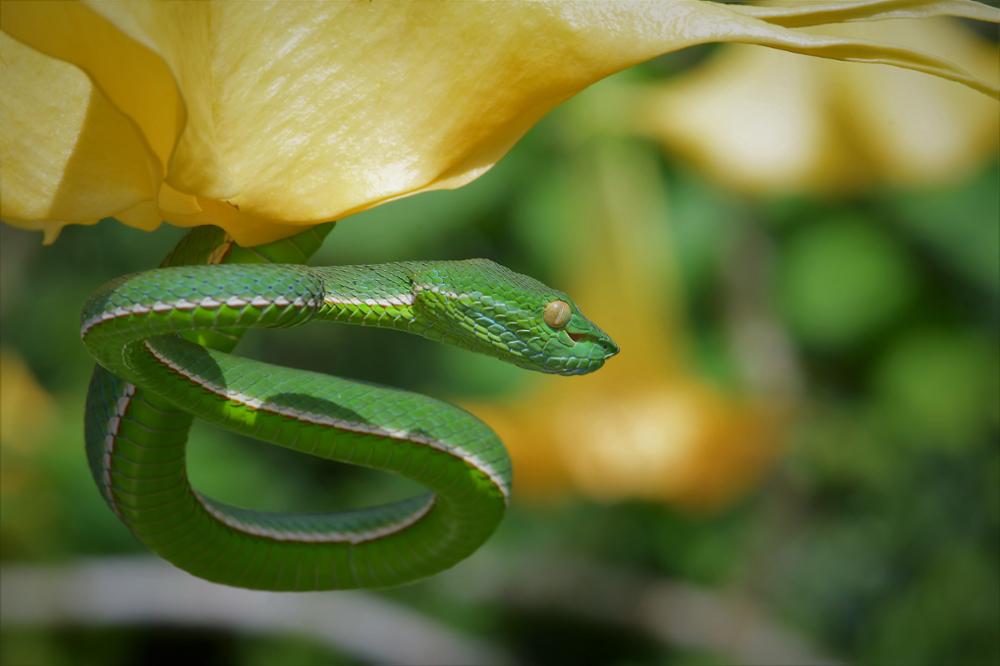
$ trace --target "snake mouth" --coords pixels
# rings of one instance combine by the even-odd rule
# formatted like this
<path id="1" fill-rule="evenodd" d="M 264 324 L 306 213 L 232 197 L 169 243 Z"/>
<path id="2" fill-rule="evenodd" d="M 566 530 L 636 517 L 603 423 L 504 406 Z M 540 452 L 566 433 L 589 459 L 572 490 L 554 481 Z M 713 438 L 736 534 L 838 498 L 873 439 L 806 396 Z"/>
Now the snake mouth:
<path id="1" fill-rule="evenodd" d="M 574 333 L 566 330 L 567 334 L 575 344 L 584 341 L 592 342 L 601 348 L 604 352 L 604 358 L 606 359 L 619 353 L 620 349 L 617 344 L 613 342 L 609 337 L 595 335 L 588 333 Z"/>

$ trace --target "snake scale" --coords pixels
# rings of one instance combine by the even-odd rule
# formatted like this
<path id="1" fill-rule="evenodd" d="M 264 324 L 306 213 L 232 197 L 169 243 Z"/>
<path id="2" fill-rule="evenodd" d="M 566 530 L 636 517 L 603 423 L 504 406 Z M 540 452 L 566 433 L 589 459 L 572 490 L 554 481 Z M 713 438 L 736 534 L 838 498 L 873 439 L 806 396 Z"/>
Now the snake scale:
<path id="1" fill-rule="evenodd" d="M 302 591 L 390 586 L 425 577 L 452 566 L 475 551 L 498 526 L 511 494 L 511 463 L 501 441 L 484 423 L 456 406 L 422 395 L 264 363 L 230 355 L 245 329 L 295 326 L 318 320 L 396 329 L 497 357 L 527 369 L 569 375 L 596 371 L 618 349 L 607 335 L 585 318 L 568 296 L 487 260 L 416 262 L 313 268 L 304 265 L 332 227 L 331 223 L 267 245 L 243 249 L 215 227 L 198 227 L 184 237 L 159 269 L 117 278 L 97 290 L 83 308 L 81 338 L 97 362 L 88 394 L 85 428 L 88 462 L 97 485 L 112 510 L 148 548 L 189 573 L 219 583 L 255 589 Z M 184 451 L 194 417 L 269 443 L 322 458 L 393 472 L 413 480 L 430 490 L 424 495 L 361 510 L 324 514 L 267 513 L 223 504 L 190 487 Z"/>

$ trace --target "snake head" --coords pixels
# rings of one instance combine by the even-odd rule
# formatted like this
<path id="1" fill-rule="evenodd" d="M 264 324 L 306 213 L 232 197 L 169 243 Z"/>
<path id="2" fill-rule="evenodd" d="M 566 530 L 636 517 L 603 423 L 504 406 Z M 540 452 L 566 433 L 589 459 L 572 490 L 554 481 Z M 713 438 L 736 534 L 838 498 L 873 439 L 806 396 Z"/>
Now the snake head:
<path id="1" fill-rule="evenodd" d="M 527 276 L 516 273 L 489 260 L 474 259 L 463 261 L 425 264 L 413 275 L 414 314 L 423 335 L 496 357 L 528 369 L 563 375 L 585 374 L 601 368 L 605 360 L 620 350 L 609 336 L 584 316 L 570 297 Z"/>

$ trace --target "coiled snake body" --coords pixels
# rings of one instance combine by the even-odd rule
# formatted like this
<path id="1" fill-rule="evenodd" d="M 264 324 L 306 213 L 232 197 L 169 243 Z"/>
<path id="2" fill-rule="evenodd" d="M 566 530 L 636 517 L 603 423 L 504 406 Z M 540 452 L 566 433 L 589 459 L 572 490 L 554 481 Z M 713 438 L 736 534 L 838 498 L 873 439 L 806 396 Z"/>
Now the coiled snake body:
<path id="1" fill-rule="evenodd" d="M 581 374 L 595 370 L 618 349 L 608 336 L 585 318 L 566 295 L 488 261 L 420 262 L 317 268 L 301 265 L 319 246 L 331 225 L 257 248 L 239 248 L 215 228 L 198 228 L 185 237 L 160 269 L 119 278 L 99 289 L 83 308 L 81 337 L 98 362 L 90 387 L 86 417 L 86 446 L 91 470 L 105 500 L 141 542 L 177 566 L 205 579 L 242 587 L 276 590 L 313 590 L 387 586 L 425 577 L 455 564 L 478 548 L 498 525 L 510 496 L 511 468 L 504 446 L 486 425 L 458 407 L 421 395 L 243 359 L 229 354 L 246 328 L 296 326 L 315 319 L 393 328 L 489 354 L 530 369 L 559 374 Z M 430 494 L 363 510 L 326 514 L 265 513 L 226 505 L 194 490 L 187 479 L 185 444 L 194 417 L 274 444 L 319 457 L 395 472 L 425 485 Z"/>

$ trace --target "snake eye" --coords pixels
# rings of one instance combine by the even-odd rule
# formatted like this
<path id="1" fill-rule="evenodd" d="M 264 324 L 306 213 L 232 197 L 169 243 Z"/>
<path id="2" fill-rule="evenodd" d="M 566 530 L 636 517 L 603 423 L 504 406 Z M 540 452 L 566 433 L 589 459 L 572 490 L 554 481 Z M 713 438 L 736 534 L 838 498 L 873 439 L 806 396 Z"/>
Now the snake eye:
<path id="1" fill-rule="evenodd" d="M 555 300 L 548 303 L 545 307 L 543 314 L 543 318 L 546 324 L 550 327 L 557 330 L 566 326 L 571 317 L 571 310 L 569 304 L 561 300 Z"/>

